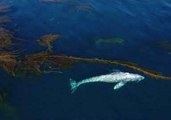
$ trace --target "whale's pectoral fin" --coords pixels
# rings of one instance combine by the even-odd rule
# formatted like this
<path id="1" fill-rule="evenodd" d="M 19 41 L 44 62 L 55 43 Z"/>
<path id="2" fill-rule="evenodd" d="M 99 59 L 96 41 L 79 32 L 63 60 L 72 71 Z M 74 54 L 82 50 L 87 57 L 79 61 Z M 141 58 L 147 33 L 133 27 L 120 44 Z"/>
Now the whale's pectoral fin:
<path id="1" fill-rule="evenodd" d="M 127 82 L 122 82 L 124 81 L 117 83 L 114 87 L 113 89 L 115 90 L 120 88 L 124 86 L 126 83 Z"/>

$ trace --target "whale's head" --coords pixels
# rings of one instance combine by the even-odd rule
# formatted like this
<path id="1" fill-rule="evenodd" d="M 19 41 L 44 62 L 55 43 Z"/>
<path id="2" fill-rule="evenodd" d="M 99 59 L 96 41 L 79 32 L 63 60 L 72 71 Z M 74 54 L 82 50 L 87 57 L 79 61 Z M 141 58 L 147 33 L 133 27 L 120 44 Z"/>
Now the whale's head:
<path id="1" fill-rule="evenodd" d="M 136 74 L 135 79 L 135 81 L 139 82 L 140 81 L 144 79 L 144 76 Z"/>
<path id="2" fill-rule="evenodd" d="M 133 74 L 132 77 L 131 81 L 139 82 L 140 81 L 144 79 L 144 77 L 138 74 Z"/>
<path id="3" fill-rule="evenodd" d="M 144 79 L 144 77 L 138 74 L 126 73 L 126 77 L 127 81 L 138 82 Z"/>

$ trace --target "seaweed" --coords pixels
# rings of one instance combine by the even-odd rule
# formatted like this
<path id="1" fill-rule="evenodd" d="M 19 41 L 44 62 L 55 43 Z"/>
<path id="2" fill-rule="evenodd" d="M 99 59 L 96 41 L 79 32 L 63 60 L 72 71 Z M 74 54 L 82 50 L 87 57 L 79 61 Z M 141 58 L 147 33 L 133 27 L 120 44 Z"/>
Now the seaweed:
<path id="1" fill-rule="evenodd" d="M 101 44 L 104 43 L 115 44 L 113 45 L 117 44 L 120 45 L 118 44 L 123 45 L 125 41 L 125 40 L 121 38 L 116 38 L 118 37 L 114 38 L 116 37 L 112 38 L 99 38 L 95 40 L 96 45 L 97 44 Z"/>
<path id="2" fill-rule="evenodd" d="M 17 64 L 16 57 L 15 53 L 11 52 L 0 51 L 0 66 L 4 68 L 7 72 L 13 75 L 14 75 L 15 67 Z"/>
<path id="3" fill-rule="evenodd" d="M 39 44 L 48 48 L 48 51 L 46 51 L 35 53 L 28 55 L 26 55 L 23 59 L 17 60 L 17 55 L 13 54 L 13 52 L 0 51 L 0 64 L 6 71 L 14 76 L 30 76 L 36 75 L 40 76 L 45 71 L 59 71 L 71 68 L 75 63 L 82 62 L 97 64 L 109 64 L 118 65 L 144 73 L 144 74 L 154 78 L 164 79 L 171 80 L 171 77 L 162 75 L 158 72 L 157 72 L 141 67 L 137 64 L 132 62 L 116 60 L 110 60 L 94 58 L 86 58 L 78 57 L 63 55 L 59 55 L 51 54 L 52 48 L 52 42 L 58 39 L 60 35 L 56 34 L 50 34 L 42 36 L 38 42 Z M 9 36 L 7 41 L 12 39 L 12 35 L 8 33 L 11 33 L 9 32 L 3 32 L 7 35 L 6 36 Z M 4 37 L 3 41 L 6 41 L 5 37 Z M 0 30 L 1 31 L 5 31 L 4 29 Z M 9 45 L 3 45 L 7 47 Z"/>
<path id="4" fill-rule="evenodd" d="M 8 30 L 4 28 L 1 27 L 0 30 L 0 41 L 1 45 L 0 43 L 0 49 L 8 48 L 12 43 L 13 34 Z"/>
<path id="5" fill-rule="evenodd" d="M 114 60 L 99 59 L 95 58 L 83 58 L 79 57 L 67 56 L 63 56 L 53 55 L 55 56 L 51 56 L 51 61 L 55 61 L 57 63 L 58 61 L 56 60 L 61 59 L 66 61 L 70 61 L 68 62 L 72 61 L 72 63 L 81 62 L 93 63 L 100 64 L 111 64 L 118 65 L 129 68 L 130 69 L 131 69 L 144 73 L 144 74 L 154 78 L 162 79 L 171 80 L 171 76 L 165 76 L 160 74 L 160 73 L 147 69 L 144 68 L 137 65 L 137 64 L 129 62 L 126 61 L 126 62 Z"/>
<path id="6" fill-rule="evenodd" d="M 58 34 L 49 34 L 42 36 L 38 41 L 37 39 L 38 44 L 42 46 L 47 47 L 47 51 L 50 52 L 52 52 L 52 47 L 53 49 L 52 42 L 55 42 L 53 41 L 58 40 L 60 37 L 60 35 Z"/>

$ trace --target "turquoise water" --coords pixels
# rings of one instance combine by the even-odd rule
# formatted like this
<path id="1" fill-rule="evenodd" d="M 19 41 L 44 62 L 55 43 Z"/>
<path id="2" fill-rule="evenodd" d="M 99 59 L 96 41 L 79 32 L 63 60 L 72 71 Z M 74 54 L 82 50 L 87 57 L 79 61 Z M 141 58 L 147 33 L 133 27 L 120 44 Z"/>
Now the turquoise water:
<path id="1" fill-rule="evenodd" d="M 54 43 L 54 54 L 64 54 L 73 56 L 95 58 L 99 58 L 115 60 L 122 60 L 134 62 L 142 66 L 159 72 L 165 75 L 171 75 L 171 69 L 170 64 L 171 58 L 170 51 L 162 46 L 156 44 L 160 41 L 165 40 L 171 42 L 171 4 L 170 0 L 138 0 L 86 0 L 76 1 L 72 0 L 62 3 L 47 3 L 36 0 L 0 0 L 3 4 L 8 4 L 12 7 L 12 11 L 7 14 L 12 18 L 11 22 L 5 25 L 5 27 L 15 32 L 15 35 L 25 40 L 15 47 L 18 50 L 22 50 L 21 54 L 24 55 L 44 50 L 46 49 L 38 45 L 36 41 L 43 35 L 51 33 L 59 33 L 61 36 L 60 40 Z M 8 120 L 15 119 L 14 116 L 22 120 L 60 120 L 64 119 L 83 120 L 99 120 L 103 119 L 110 120 L 132 120 L 159 119 L 170 120 L 171 102 L 171 81 L 154 79 L 144 75 L 146 79 L 136 84 L 129 83 L 125 86 L 117 91 L 113 91 L 113 84 L 108 84 L 98 83 L 86 85 L 81 87 L 73 94 L 71 94 L 69 83 L 69 79 L 72 78 L 78 81 L 89 77 L 104 74 L 111 73 L 113 69 L 141 74 L 142 73 L 118 66 L 106 65 L 98 65 L 79 63 L 72 68 L 66 70 L 61 73 L 54 73 L 46 74 L 33 80 L 26 80 L 22 78 L 13 78 L 3 70 L 0 71 L 1 79 L 1 89 L 9 91 L 9 103 L 16 108 L 17 115 L 8 115 L 2 111 L 0 117 L 3 120 Z M 101 43 L 96 45 L 97 38 L 123 38 L 124 44 Z M 83 3 L 92 9 L 77 8 L 77 3 Z"/>

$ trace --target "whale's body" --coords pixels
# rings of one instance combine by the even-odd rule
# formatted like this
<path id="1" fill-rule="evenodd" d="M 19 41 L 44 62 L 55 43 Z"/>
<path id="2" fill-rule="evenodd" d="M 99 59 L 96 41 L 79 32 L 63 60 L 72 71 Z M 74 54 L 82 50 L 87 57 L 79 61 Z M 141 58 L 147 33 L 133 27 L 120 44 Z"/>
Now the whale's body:
<path id="1" fill-rule="evenodd" d="M 70 82 L 72 93 L 81 85 L 83 84 L 95 82 L 99 82 L 114 83 L 118 83 L 114 86 L 114 90 L 118 89 L 125 85 L 127 82 L 131 82 L 136 81 L 138 82 L 144 79 L 144 77 L 138 74 L 134 74 L 126 72 L 114 72 L 109 74 L 97 76 L 89 78 L 82 80 L 81 81 L 77 83 L 77 82 L 71 79 L 70 78 Z"/>

